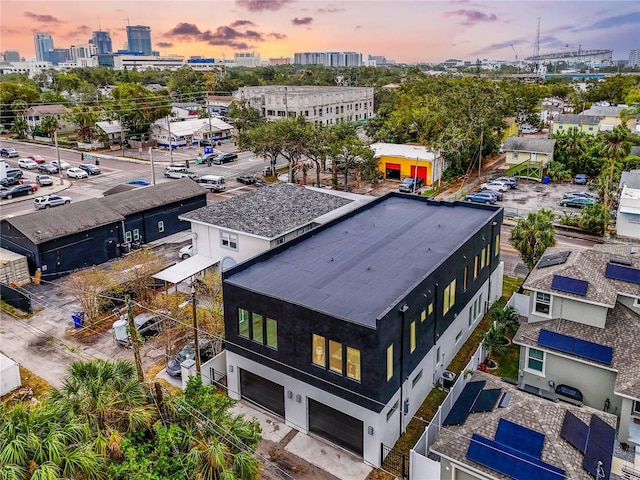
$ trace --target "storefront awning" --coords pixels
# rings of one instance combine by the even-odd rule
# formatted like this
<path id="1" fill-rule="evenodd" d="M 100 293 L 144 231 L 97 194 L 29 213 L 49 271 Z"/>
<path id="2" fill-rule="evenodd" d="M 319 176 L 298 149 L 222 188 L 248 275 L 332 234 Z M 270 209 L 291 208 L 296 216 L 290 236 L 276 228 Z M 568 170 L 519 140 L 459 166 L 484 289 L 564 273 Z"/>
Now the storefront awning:
<path id="1" fill-rule="evenodd" d="M 197 254 L 155 274 L 153 278 L 170 283 L 177 284 L 220 262 L 220 259 L 212 259 L 204 255 Z"/>

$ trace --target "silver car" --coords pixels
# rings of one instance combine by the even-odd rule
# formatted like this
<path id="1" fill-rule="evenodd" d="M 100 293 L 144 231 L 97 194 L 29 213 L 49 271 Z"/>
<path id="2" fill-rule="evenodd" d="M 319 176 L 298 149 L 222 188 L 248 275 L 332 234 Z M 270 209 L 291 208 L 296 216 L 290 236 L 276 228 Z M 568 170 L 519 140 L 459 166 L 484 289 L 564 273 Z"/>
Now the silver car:
<path id="1" fill-rule="evenodd" d="M 53 207 L 67 204 L 71 203 L 72 199 L 68 196 L 48 195 L 50 196 L 45 196 L 34 199 L 34 207 L 37 209 L 47 209 Z"/>

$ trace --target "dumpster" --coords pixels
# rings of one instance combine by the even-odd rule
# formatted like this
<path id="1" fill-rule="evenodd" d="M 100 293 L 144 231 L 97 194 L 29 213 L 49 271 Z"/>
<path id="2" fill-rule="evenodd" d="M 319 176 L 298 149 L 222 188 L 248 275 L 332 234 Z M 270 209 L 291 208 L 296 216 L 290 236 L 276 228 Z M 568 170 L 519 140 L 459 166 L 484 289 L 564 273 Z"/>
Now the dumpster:
<path id="1" fill-rule="evenodd" d="M 85 312 L 81 310 L 77 310 L 73 312 L 72 317 L 73 322 L 75 328 L 82 328 L 83 326 L 85 316 Z"/>
<path id="2" fill-rule="evenodd" d="M 550 177 L 548 176 L 544 176 L 543 179 L 543 184 L 549 184 L 550 182 Z"/>

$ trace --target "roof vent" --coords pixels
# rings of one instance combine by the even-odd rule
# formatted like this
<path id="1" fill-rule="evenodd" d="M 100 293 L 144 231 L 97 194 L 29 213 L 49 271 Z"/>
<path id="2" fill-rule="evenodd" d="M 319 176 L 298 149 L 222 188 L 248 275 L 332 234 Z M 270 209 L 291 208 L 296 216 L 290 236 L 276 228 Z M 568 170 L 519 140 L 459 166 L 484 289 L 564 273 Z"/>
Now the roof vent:
<path id="1" fill-rule="evenodd" d="M 610 258 L 609 263 L 631 267 L 633 263 L 629 260 L 624 258 L 618 257 L 614 257 Z"/>

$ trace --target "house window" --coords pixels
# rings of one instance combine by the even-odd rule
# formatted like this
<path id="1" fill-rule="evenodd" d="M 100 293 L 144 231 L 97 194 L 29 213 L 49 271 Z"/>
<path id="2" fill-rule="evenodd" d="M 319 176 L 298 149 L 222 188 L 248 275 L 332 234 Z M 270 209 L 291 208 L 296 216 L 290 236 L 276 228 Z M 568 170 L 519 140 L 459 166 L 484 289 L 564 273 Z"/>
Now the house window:
<path id="1" fill-rule="evenodd" d="M 249 338 L 249 313 L 246 309 L 238 308 L 238 334 L 243 337 Z"/>
<path id="2" fill-rule="evenodd" d="M 468 267 L 466 266 L 464 267 L 463 284 L 463 291 L 466 291 L 467 289 L 468 271 Z"/>
<path id="3" fill-rule="evenodd" d="M 140 238 L 139 229 L 134 229 L 133 232 L 133 239 L 134 241 L 138 241 Z"/>
<path id="4" fill-rule="evenodd" d="M 436 354 L 436 363 L 438 366 L 441 362 L 441 351 L 440 347 L 437 347 Z"/>
<path id="5" fill-rule="evenodd" d="M 391 344 L 387 349 L 386 362 L 387 360 L 387 381 L 389 381 L 393 376 L 393 344 Z"/>
<path id="6" fill-rule="evenodd" d="M 425 319 L 426 321 L 427 313 L 426 309 L 422 309 L 421 314 L 421 316 L 420 319 L 422 323 Z"/>
<path id="7" fill-rule="evenodd" d="M 416 348 L 416 325 L 415 321 L 410 323 L 410 352 L 413 352 Z"/>
<path id="8" fill-rule="evenodd" d="M 482 251 L 480 257 L 480 269 L 482 269 L 485 267 L 486 263 L 485 264 L 486 256 L 486 246 Z"/>
<path id="9" fill-rule="evenodd" d="M 527 353 L 527 369 L 531 370 L 535 372 L 544 373 L 544 351 L 533 348 L 528 348 Z"/>
<path id="10" fill-rule="evenodd" d="M 347 361 L 347 369 L 346 376 L 352 379 L 359 381 L 361 380 L 361 369 L 360 350 L 352 347 L 346 347 Z"/>
<path id="11" fill-rule="evenodd" d="M 640 298 L 635 298 L 633 305 L 633 307 L 640 308 Z"/>
<path id="12" fill-rule="evenodd" d="M 163 221 L 159 221 L 158 224 L 158 230 L 161 234 L 162 233 L 165 231 L 164 223 Z"/>
<path id="13" fill-rule="evenodd" d="M 131 243 L 132 239 L 132 236 L 130 231 L 126 231 L 125 234 L 125 242 L 127 243 Z"/>
<path id="14" fill-rule="evenodd" d="M 433 302 L 429 304 L 428 309 L 428 313 L 430 316 L 433 312 Z"/>
<path id="15" fill-rule="evenodd" d="M 263 316 L 256 313 L 252 313 L 252 339 L 259 343 L 264 343 L 263 322 Z"/>
<path id="16" fill-rule="evenodd" d="M 414 378 L 413 377 L 412 384 L 412 388 L 416 386 L 416 385 L 422 377 L 423 373 L 423 372 L 422 368 Z"/>
<path id="17" fill-rule="evenodd" d="M 492 245 L 488 244 L 485 250 L 486 256 L 486 265 L 489 266 L 490 266 L 490 258 L 491 250 L 491 246 Z"/>
<path id="18" fill-rule="evenodd" d="M 388 422 L 393 415 L 398 409 L 399 405 L 399 400 L 397 400 L 388 412 L 386 417 Z"/>
<path id="19" fill-rule="evenodd" d="M 319 335 L 313 334 L 312 342 L 313 346 L 313 356 L 312 363 L 319 366 L 326 368 L 326 353 L 325 338 Z"/>
<path id="20" fill-rule="evenodd" d="M 473 317 L 474 319 L 477 318 L 477 309 L 478 305 L 477 304 L 477 299 L 476 300 L 473 304 Z"/>
<path id="21" fill-rule="evenodd" d="M 494 252 L 494 256 L 498 256 L 500 252 L 500 234 L 497 234 L 495 238 Z"/>
<path id="22" fill-rule="evenodd" d="M 518 159 L 518 153 L 520 152 L 514 151 L 512 154 L 512 158 L 514 159 Z"/>
<path id="23" fill-rule="evenodd" d="M 546 293 L 536 292 L 535 308 L 535 312 L 545 315 L 550 315 L 551 307 L 551 295 Z"/>
<path id="24" fill-rule="evenodd" d="M 334 372 L 342 374 L 343 372 L 342 349 L 342 344 L 331 340 L 329 340 L 329 369 Z"/>
<path id="25" fill-rule="evenodd" d="M 478 275 L 478 271 L 479 257 L 477 256 L 475 256 L 474 261 L 474 279 L 476 279 Z"/>
<path id="26" fill-rule="evenodd" d="M 471 327 L 474 322 L 473 310 L 470 306 L 469 310 L 468 321 L 468 326 Z M 475 301 L 474 304 L 475 306 Z"/>
<path id="27" fill-rule="evenodd" d="M 459 331 L 455 338 L 455 343 L 457 344 L 460 340 L 462 335 L 462 331 L 463 330 Z"/>
<path id="28" fill-rule="evenodd" d="M 443 310 L 443 315 L 447 313 L 455 304 L 455 297 L 456 281 L 455 279 L 444 289 Z"/>
<path id="29" fill-rule="evenodd" d="M 640 415 L 640 401 L 634 401 L 633 406 L 633 414 L 636 415 Z"/>
<path id="30" fill-rule="evenodd" d="M 226 232 L 221 232 L 221 247 L 231 249 L 237 251 L 237 245 L 238 239 L 237 235 L 232 233 Z"/>
<path id="31" fill-rule="evenodd" d="M 266 320 L 266 344 L 270 347 L 277 350 L 278 346 L 277 333 L 277 321 L 268 317 Z"/>

